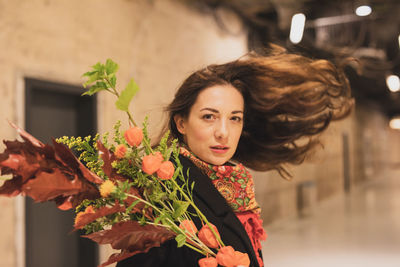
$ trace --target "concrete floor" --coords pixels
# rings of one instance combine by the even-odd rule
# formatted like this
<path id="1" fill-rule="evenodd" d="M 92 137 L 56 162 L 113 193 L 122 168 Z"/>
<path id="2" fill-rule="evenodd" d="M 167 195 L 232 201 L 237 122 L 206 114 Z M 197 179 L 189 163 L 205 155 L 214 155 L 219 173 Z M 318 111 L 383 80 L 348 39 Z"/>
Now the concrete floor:
<path id="1" fill-rule="evenodd" d="M 263 245 L 263 253 L 266 267 L 400 267 L 400 169 L 395 169 L 390 171 L 388 176 L 368 181 L 352 190 L 350 194 L 345 194 L 328 199 L 317 206 L 310 215 L 271 224 L 265 227 L 268 234 L 267 240 Z"/>

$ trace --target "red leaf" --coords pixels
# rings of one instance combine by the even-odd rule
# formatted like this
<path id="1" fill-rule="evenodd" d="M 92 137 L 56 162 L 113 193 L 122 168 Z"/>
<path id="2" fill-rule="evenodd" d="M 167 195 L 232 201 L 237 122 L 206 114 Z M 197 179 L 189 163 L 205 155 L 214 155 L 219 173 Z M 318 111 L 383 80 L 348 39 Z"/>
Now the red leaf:
<path id="1" fill-rule="evenodd" d="M 22 191 L 36 201 L 41 202 L 53 199 L 59 196 L 64 196 L 73 195 L 78 193 L 82 187 L 82 183 L 76 176 L 69 180 L 66 176 L 66 173 L 62 173 L 60 169 L 54 169 L 53 173 L 40 172 L 36 175 L 35 179 L 31 179 L 26 182 L 22 187 Z"/>
<path id="2" fill-rule="evenodd" d="M 10 154 L 8 158 L 0 163 L 0 166 L 11 169 L 5 172 L 12 173 L 13 171 L 17 172 L 22 177 L 23 181 L 27 180 L 28 179 L 39 169 L 40 165 L 36 163 L 29 164 L 26 159 L 26 156 L 17 154 Z"/>
<path id="3" fill-rule="evenodd" d="M 9 197 L 13 197 L 16 196 L 21 193 L 21 190 L 20 190 L 22 183 L 22 178 L 19 176 L 17 176 L 10 180 L 6 180 L 0 188 L 0 195 L 4 195 Z"/>
<path id="4" fill-rule="evenodd" d="M 99 197 L 99 192 L 97 188 L 94 184 L 101 184 L 103 180 L 84 166 L 74 155 L 71 150 L 64 145 L 54 142 L 53 146 L 45 145 L 29 134 L 13 124 L 12 125 L 20 134 L 25 142 L 15 141 L 4 141 L 6 148 L 4 152 L 0 154 L 0 168 L 1 174 L 12 174 L 13 178 L 5 182 L 0 188 L 0 195 L 15 196 L 19 194 L 27 195 L 40 202 L 47 201 L 55 201 L 61 210 L 73 208 L 79 204 L 84 199 L 94 199 Z"/>
<path id="5" fill-rule="evenodd" d="M 109 177 L 113 176 L 113 169 L 111 164 L 116 158 L 102 143 L 99 139 L 97 142 L 97 147 L 104 164 L 103 164 L 102 168 L 105 174 Z"/>
<path id="6" fill-rule="evenodd" d="M 100 184 L 104 181 L 102 179 L 92 172 L 87 169 L 75 156 L 69 148 L 63 144 L 55 142 L 55 140 L 53 140 L 53 145 L 56 153 L 68 167 L 75 169 L 79 169 L 82 173 L 83 177 L 84 177 L 88 180 L 93 183 Z"/>
<path id="7" fill-rule="evenodd" d="M 94 212 L 96 213 L 86 213 L 82 215 L 81 216 L 74 226 L 75 230 L 80 229 L 87 224 L 94 221 L 99 218 L 118 212 L 123 212 L 125 211 L 125 207 L 118 205 L 120 204 L 116 204 L 112 207 L 102 207 L 99 209 Z"/>
<path id="8" fill-rule="evenodd" d="M 125 222 L 121 222 L 113 225 L 111 229 L 93 233 L 84 236 L 100 244 L 110 244 L 115 249 L 127 250 L 131 252 L 135 252 L 139 253 L 146 252 L 153 247 L 159 247 L 164 242 L 174 237 L 175 233 L 165 228 L 157 226 L 149 225 L 141 226 L 137 221 L 129 221 Z"/>
<path id="9" fill-rule="evenodd" d="M 99 139 L 97 142 L 97 147 L 104 164 L 103 164 L 102 168 L 104 172 L 109 178 L 111 181 L 121 180 L 123 181 L 128 179 L 129 178 L 123 176 L 123 175 L 117 173 L 112 167 L 112 162 L 116 160 L 117 160 L 116 156 L 103 145 Z"/>
<path id="10" fill-rule="evenodd" d="M 13 123 L 9 121 L 10 125 L 17 130 L 18 134 L 25 140 L 29 141 L 29 143 L 33 144 L 35 146 L 39 147 L 43 147 L 44 145 L 43 143 L 25 131 Z"/>

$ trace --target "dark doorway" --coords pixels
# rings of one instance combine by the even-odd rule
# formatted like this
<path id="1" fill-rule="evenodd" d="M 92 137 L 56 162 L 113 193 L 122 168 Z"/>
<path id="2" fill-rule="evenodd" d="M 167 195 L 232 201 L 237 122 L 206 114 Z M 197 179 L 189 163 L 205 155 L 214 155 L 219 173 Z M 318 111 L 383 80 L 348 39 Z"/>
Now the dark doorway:
<path id="1" fill-rule="evenodd" d="M 27 131 L 44 143 L 50 143 L 52 137 L 57 138 L 65 135 L 70 136 L 83 136 L 92 135 L 97 131 L 96 120 L 96 97 L 82 97 L 83 88 L 79 87 L 26 78 L 25 83 L 25 127 Z M 96 244 L 87 239 L 79 237 L 77 232 L 71 233 L 75 216 L 73 211 L 62 211 L 57 209 L 55 203 L 45 203 L 35 204 L 30 198 L 26 198 L 25 220 L 26 234 L 26 267 L 95 267 L 98 263 L 98 248 Z"/>

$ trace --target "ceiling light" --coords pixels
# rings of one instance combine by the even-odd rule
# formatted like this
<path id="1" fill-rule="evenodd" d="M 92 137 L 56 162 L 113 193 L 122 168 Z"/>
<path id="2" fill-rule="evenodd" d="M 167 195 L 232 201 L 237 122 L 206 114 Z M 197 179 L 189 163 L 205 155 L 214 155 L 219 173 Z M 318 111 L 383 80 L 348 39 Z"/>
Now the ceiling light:
<path id="1" fill-rule="evenodd" d="M 389 124 L 390 128 L 398 130 L 400 130 L 400 118 L 396 117 L 398 118 L 394 118 L 390 120 Z"/>
<path id="2" fill-rule="evenodd" d="M 290 33 L 289 38 L 291 42 L 295 44 L 299 43 L 302 39 L 304 30 L 305 22 L 306 18 L 304 14 L 300 13 L 297 13 L 292 17 Z"/>
<path id="3" fill-rule="evenodd" d="M 362 16 L 367 16 L 371 14 L 372 10 L 370 6 L 366 5 L 362 5 L 362 6 L 357 7 L 355 13 L 357 14 L 355 15 Z"/>
<path id="4" fill-rule="evenodd" d="M 400 80 L 398 76 L 396 75 L 391 75 L 387 77 L 386 80 L 387 87 L 388 87 L 390 91 L 395 92 L 399 91 L 400 89 Z"/>

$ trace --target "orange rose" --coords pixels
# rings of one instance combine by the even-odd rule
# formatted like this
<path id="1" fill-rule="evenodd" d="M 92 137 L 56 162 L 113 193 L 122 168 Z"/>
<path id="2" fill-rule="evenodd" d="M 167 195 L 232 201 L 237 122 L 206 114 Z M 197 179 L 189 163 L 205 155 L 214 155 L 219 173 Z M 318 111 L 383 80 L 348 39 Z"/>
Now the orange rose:
<path id="1" fill-rule="evenodd" d="M 211 248 L 217 248 L 219 244 L 215 236 L 206 223 L 201 229 L 198 234 L 199 239 L 207 246 Z M 220 236 L 218 231 L 216 227 L 210 223 L 218 237 Z"/>
<path id="2" fill-rule="evenodd" d="M 143 139 L 143 133 L 141 128 L 137 127 L 132 127 L 125 131 L 124 135 L 125 139 L 129 145 L 133 147 L 136 146 L 136 147 L 139 146 Z"/>
<path id="3" fill-rule="evenodd" d="M 117 146 L 114 153 L 116 157 L 120 159 L 124 158 L 125 155 L 127 150 L 126 146 L 123 144 L 121 144 Z"/>
<path id="4" fill-rule="evenodd" d="M 152 154 L 144 156 L 142 162 L 142 170 L 146 173 L 150 175 L 151 175 L 159 169 L 163 160 L 162 154 L 159 152 L 154 153 L 156 154 Z"/>
<path id="5" fill-rule="evenodd" d="M 205 258 L 201 258 L 198 262 L 198 263 L 200 267 L 217 267 L 218 265 L 218 264 L 217 260 L 213 257 L 209 257 Z"/>
<path id="6" fill-rule="evenodd" d="M 167 161 L 163 162 L 162 162 L 159 169 L 157 171 L 157 175 L 160 179 L 167 180 L 171 179 L 174 173 L 175 169 L 172 163 L 173 162 Z"/>
<path id="7" fill-rule="evenodd" d="M 227 267 L 233 267 L 237 265 L 239 265 L 236 261 L 235 254 L 235 250 L 230 246 L 224 246 L 226 247 L 222 247 L 218 252 L 216 256 L 216 261 L 217 259 L 218 264 Z"/>
<path id="8" fill-rule="evenodd" d="M 235 259 L 236 265 L 245 266 L 249 267 L 248 266 L 250 265 L 250 261 L 249 257 L 247 253 L 243 253 L 238 251 L 235 251 Z"/>
<path id="9" fill-rule="evenodd" d="M 185 230 L 190 233 L 190 234 L 194 236 L 198 231 L 198 230 L 194 223 L 192 222 L 194 221 L 188 220 L 184 220 L 180 223 L 179 227 L 184 230 Z"/>

